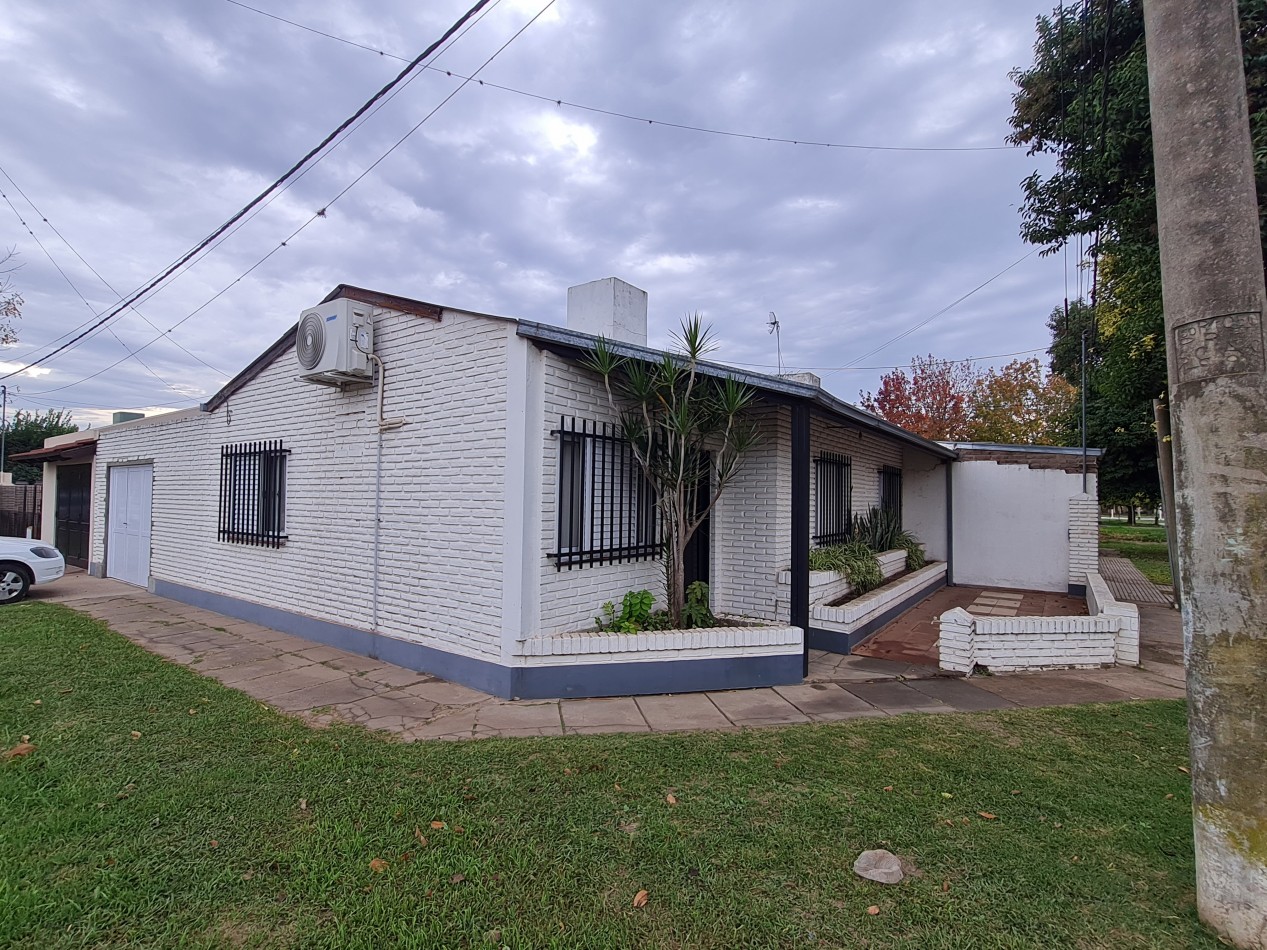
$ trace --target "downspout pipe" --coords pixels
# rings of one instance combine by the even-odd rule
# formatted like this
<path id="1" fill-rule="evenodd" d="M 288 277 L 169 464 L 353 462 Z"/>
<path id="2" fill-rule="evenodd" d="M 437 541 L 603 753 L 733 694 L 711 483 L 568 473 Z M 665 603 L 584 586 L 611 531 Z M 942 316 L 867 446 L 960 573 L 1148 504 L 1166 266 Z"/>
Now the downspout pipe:
<path id="1" fill-rule="evenodd" d="M 399 428 L 406 424 L 406 419 L 385 420 L 383 415 L 385 390 L 385 365 L 380 357 L 375 354 L 366 354 L 378 369 L 377 403 L 377 422 L 374 494 L 374 514 L 372 536 L 371 631 L 378 632 L 379 580 L 379 559 L 382 492 L 383 433 Z"/>
<path id="2" fill-rule="evenodd" d="M 946 522 L 946 580 L 947 586 L 954 586 L 954 575 L 953 571 L 954 559 L 953 478 L 953 470 L 954 460 L 948 460 L 944 462 L 945 468 L 945 500 Z"/>

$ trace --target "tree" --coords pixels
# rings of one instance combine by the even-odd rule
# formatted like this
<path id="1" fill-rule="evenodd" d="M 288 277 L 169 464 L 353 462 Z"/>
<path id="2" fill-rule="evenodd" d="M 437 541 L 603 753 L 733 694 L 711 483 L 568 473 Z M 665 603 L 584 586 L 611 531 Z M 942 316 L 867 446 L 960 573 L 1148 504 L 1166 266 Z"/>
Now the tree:
<path id="1" fill-rule="evenodd" d="M 936 440 L 964 440 L 970 438 L 971 403 L 976 383 L 971 363 L 941 360 L 931 355 L 913 357 L 909 373 L 900 367 L 883 376 L 877 393 L 860 393 L 862 408 L 923 437 Z"/>
<path id="2" fill-rule="evenodd" d="M 1067 432 L 1067 417 L 1077 393 L 1060 375 L 1043 375 L 1039 359 L 1014 361 L 1000 370 L 975 371 L 971 363 L 942 360 L 931 356 L 914 358 L 909 371 L 899 368 L 883 376 L 877 394 L 861 393 L 861 407 L 926 438 L 945 441 L 983 441 L 1028 444 L 1065 444 Z"/>
<path id="3" fill-rule="evenodd" d="M 1090 0 L 1065 5 L 1038 21 L 1033 66 L 1012 73 L 1016 87 L 1010 142 L 1056 158 L 1056 170 L 1046 177 L 1036 172 L 1023 181 L 1022 237 L 1052 254 L 1074 241 L 1083 244 L 1092 262 L 1090 299 L 1072 301 L 1054 310 L 1049 325 L 1053 332 L 1052 370 L 1080 388 L 1079 352 L 1083 330 L 1088 331 L 1087 442 L 1105 450 L 1099 473 L 1101 499 L 1112 504 L 1155 504 L 1159 496 L 1152 402 L 1167 389 L 1151 121 L 1141 0 Z M 1241 27 L 1260 203 L 1267 199 L 1267 0 L 1240 0 Z M 1068 442 L 1078 441 L 1079 429 L 1076 412 L 1067 421 Z"/>
<path id="4" fill-rule="evenodd" d="M 10 275 L 20 266 L 15 263 L 16 251 L 11 248 L 0 257 L 0 346 L 16 343 L 17 337 L 14 321 L 20 318 L 24 299 L 15 288 Z"/>
<path id="5" fill-rule="evenodd" d="M 1064 445 L 1066 435 L 1065 420 L 1077 401 L 1078 391 L 1062 377 L 1053 373 L 1043 376 L 1040 360 L 1036 359 L 1012 361 L 1001 370 L 990 369 L 977 379 L 972 399 L 972 417 L 969 428 L 972 441 L 1024 444 Z"/>
<path id="6" fill-rule="evenodd" d="M 10 420 L 6 434 L 6 446 L 5 471 L 12 471 L 16 483 L 38 483 L 42 476 L 41 465 L 11 461 L 11 455 L 41 448 L 46 438 L 78 431 L 79 427 L 73 423 L 69 410 L 50 410 L 40 413 L 33 413 L 18 409 Z"/>
<path id="7" fill-rule="evenodd" d="M 703 375 L 698 362 L 713 348 L 711 332 L 697 315 L 684 319 L 677 341 L 681 354 L 666 354 L 657 363 L 618 356 L 605 339 L 599 340 L 587 366 L 602 376 L 611 407 L 620 415 L 622 431 L 654 493 L 662 531 L 666 601 L 674 627 L 682 627 L 685 602 L 685 553 L 688 543 L 739 469 L 744 455 L 757 441 L 756 428 L 747 417 L 755 392 L 733 378 Z M 707 498 L 699 498 L 700 486 L 706 486 Z"/>

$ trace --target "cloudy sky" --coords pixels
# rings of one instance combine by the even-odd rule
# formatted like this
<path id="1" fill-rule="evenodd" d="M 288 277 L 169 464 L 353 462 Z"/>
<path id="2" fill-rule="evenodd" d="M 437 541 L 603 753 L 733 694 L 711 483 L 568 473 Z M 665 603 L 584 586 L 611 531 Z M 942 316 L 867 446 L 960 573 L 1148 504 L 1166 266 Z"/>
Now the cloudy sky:
<path id="1" fill-rule="evenodd" d="M 1019 181 L 1045 163 L 1003 146 L 1010 112 L 1010 69 L 1030 63 L 1036 15 L 1050 12 L 1052 0 L 894 0 L 885 4 L 826 0 L 558 0 L 478 74 L 491 85 L 468 84 L 344 196 L 331 200 L 448 96 L 469 76 L 539 12 L 547 0 L 501 0 L 424 71 L 286 192 L 172 282 L 80 345 L 7 382 L 21 408 L 70 407 L 78 422 L 98 424 L 115 408 L 184 408 L 205 399 L 339 282 L 463 308 L 561 324 L 568 285 L 615 275 L 649 291 L 652 344 L 662 344 L 686 312 L 701 311 L 717 330 L 720 359 L 773 373 L 777 355 L 766 314 L 778 312 L 785 368 L 813 368 L 834 393 L 851 400 L 876 386 L 883 368 L 926 352 L 949 358 L 993 356 L 1044 347 L 1044 316 L 1065 296 L 1065 261 L 1033 255 L 1018 237 Z M 223 0 L 7 0 L 1 26 L 0 248 L 16 248 L 21 268 L 10 276 L 25 298 L 19 344 L 0 351 L 0 372 L 12 372 L 153 276 L 260 191 L 398 71 L 463 12 L 470 0 L 251 0 L 255 8 L 351 42 L 327 38 Z M 823 148 L 686 130 L 659 123 L 871 148 Z M 941 316 L 935 313 L 1015 265 Z"/>

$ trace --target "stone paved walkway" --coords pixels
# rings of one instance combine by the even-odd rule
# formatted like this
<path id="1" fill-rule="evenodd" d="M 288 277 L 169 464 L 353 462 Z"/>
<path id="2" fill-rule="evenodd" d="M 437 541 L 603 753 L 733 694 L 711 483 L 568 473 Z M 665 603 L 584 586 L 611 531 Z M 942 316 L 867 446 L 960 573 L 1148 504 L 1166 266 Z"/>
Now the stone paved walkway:
<path id="1" fill-rule="evenodd" d="M 1115 598 L 1140 604 L 1171 605 L 1171 597 L 1164 591 L 1168 590 L 1150 581 L 1129 559 L 1105 554 L 1101 554 L 1099 561 L 1100 572 Z"/>
<path id="2" fill-rule="evenodd" d="M 51 586 L 33 589 L 31 599 L 59 603 L 101 619 L 119 633 L 156 654 L 204 674 L 286 712 L 321 725 L 343 719 L 410 740 L 715 729 L 720 730 L 925 712 L 944 712 L 1182 696 L 1182 667 L 1174 664 L 1174 633 L 1163 630 L 1164 648 L 1141 669 L 1119 669 L 956 679 L 904 678 L 931 672 L 909 664 L 815 653 L 805 684 L 776 688 L 657 696 L 543 701 L 505 701 L 453 683 L 153 595 L 141 589 L 77 572 Z M 1158 615 L 1163 625 L 1176 618 Z"/>

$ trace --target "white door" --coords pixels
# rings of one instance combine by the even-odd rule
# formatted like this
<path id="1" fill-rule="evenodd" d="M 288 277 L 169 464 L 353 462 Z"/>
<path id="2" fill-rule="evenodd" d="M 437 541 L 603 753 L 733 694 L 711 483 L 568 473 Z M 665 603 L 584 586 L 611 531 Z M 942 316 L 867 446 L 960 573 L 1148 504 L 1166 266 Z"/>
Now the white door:
<path id="1" fill-rule="evenodd" d="M 149 576 L 152 489 L 153 465 L 112 466 L 109 476 L 108 529 L 106 558 L 107 576 L 140 586 L 148 586 Z"/>

